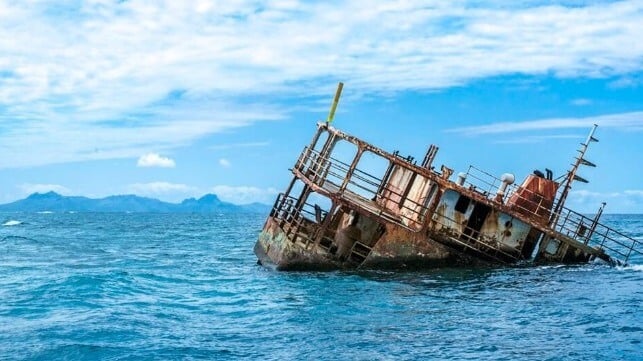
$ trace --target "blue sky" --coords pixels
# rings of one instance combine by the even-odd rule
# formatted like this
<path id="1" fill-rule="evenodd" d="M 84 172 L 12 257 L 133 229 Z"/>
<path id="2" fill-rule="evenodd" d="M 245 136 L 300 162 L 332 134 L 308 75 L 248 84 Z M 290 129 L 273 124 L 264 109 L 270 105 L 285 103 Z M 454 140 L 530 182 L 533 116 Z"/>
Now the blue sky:
<path id="1" fill-rule="evenodd" d="M 338 81 L 346 83 L 334 125 L 387 149 L 422 158 L 429 143 L 440 145 L 437 162 L 463 172 L 471 164 L 495 174 L 513 172 L 519 181 L 535 169 L 551 168 L 557 177 L 565 172 L 593 123 L 599 124 L 595 142 L 586 157 L 599 166 L 581 171 L 590 184 L 575 184 L 567 205 L 582 211 L 594 211 L 604 199 L 607 212 L 643 212 L 643 1 L 380 1 L 262 1 L 6 1 L 0 1 L 0 203 L 9 202 L 35 192 L 53 190 L 63 194 L 99 197 L 114 194 L 135 194 L 173 201 L 212 192 L 234 203 L 270 202 L 291 178 L 288 170 L 313 134 L 316 122 L 325 118 Z"/>

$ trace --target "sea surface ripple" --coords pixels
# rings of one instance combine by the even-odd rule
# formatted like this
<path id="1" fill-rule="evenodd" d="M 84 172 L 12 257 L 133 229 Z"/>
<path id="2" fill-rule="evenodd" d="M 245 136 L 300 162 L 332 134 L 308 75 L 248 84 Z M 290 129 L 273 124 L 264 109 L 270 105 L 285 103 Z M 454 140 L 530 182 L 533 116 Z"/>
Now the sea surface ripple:
<path id="1" fill-rule="evenodd" d="M 323 360 L 415 360 L 419 359 L 490 360 L 643 360 L 643 259 L 634 259 L 631 266 L 613 268 L 602 264 L 474 269 L 437 269 L 428 271 L 276 272 L 257 265 L 252 249 L 265 215 L 218 214 L 0 213 L 0 360 L 198 360 L 202 359 Z M 643 215 L 607 215 L 603 220 L 639 239 L 643 239 Z"/>

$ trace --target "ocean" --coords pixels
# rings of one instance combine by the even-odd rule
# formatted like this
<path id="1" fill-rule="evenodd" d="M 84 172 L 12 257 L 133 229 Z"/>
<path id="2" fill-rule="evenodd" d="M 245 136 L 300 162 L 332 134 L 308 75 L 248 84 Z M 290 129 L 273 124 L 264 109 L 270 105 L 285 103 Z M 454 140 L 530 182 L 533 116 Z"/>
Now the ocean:
<path id="1" fill-rule="evenodd" d="M 423 271 L 277 272 L 257 265 L 252 249 L 266 216 L 259 214 L 18 213 L 0 213 L 0 360 L 433 360 L 643 360 L 643 259 L 633 259 L 628 267 L 611 267 L 601 264 L 456 269 L 444 268 Z M 643 215 L 604 215 L 603 222 L 643 240 Z"/>

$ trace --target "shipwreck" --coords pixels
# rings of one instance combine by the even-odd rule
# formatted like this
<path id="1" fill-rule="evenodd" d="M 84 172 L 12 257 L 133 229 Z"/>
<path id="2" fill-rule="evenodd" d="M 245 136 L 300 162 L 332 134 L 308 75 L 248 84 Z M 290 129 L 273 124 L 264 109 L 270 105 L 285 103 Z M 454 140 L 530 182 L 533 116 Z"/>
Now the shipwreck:
<path id="1" fill-rule="evenodd" d="M 586 151 L 595 138 L 596 124 L 580 147 L 571 168 L 560 179 L 553 179 L 553 173 L 548 169 L 530 174 L 519 184 L 515 183 L 515 176 L 508 173 L 496 176 L 472 166 L 467 171 L 455 175 L 453 170 L 443 165 L 437 170 L 433 164 L 438 150 L 437 145 L 430 145 L 422 161 L 388 152 L 331 126 L 343 85 L 340 82 L 327 121 L 319 123 L 310 144 L 304 148 L 292 169 L 293 176 L 285 191 L 278 195 L 254 248 L 259 263 L 282 270 L 383 268 L 496 265 L 512 265 L 530 263 L 582 263 L 596 261 L 616 265 L 625 265 L 632 256 L 641 254 L 640 241 L 599 222 L 605 203 L 601 205 L 595 215 L 587 216 L 564 207 L 573 182 L 588 182 L 576 173 L 583 166 L 596 166 L 585 158 Z"/>

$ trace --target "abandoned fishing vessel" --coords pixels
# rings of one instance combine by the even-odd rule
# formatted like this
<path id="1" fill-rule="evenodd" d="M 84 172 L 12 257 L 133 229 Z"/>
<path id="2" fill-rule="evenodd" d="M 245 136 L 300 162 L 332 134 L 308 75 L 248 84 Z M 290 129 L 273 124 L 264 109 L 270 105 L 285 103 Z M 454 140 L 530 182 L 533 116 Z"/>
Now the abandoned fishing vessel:
<path id="1" fill-rule="evenodd" d="M 497 177 L 472 166 L 452 180 L 453 170 L 443 165 L 438 172 L 432 165 L 439 147 L 430 145 L 422 162 L 418 164 L 410 157 L 402 157 L 396 152 L 390 153 L 330 126 L 342 88 L 340 82 L 327 122 L 320 122 L 310 144 L 303 149 L 292 170 L 293 177 L 285 192 L 278 196 L 254 247 L 259 263 L 282 270 L 375 268 L 384 267 L 424 267 L 470 265 L 510 265 L 528 261 L 540 263 L 576 263 L 601 260 L 612 265 L 625 264 L 633 254 L 641 254 L 638 241 L 599 222 L 605 202 L 594 217 L 587 217 L 564 206 L 573 181 L 587 182 L 576 173 L 581 166 L 596 166 L 584 158 L 589 145 L 594 140 L 595 125 L 581 147 L 572 167 L 561 179 L 554 180 L 551 170 L 528 175 L 520 185 L 514 184 L 515 176 L 507 173 Z"/>

